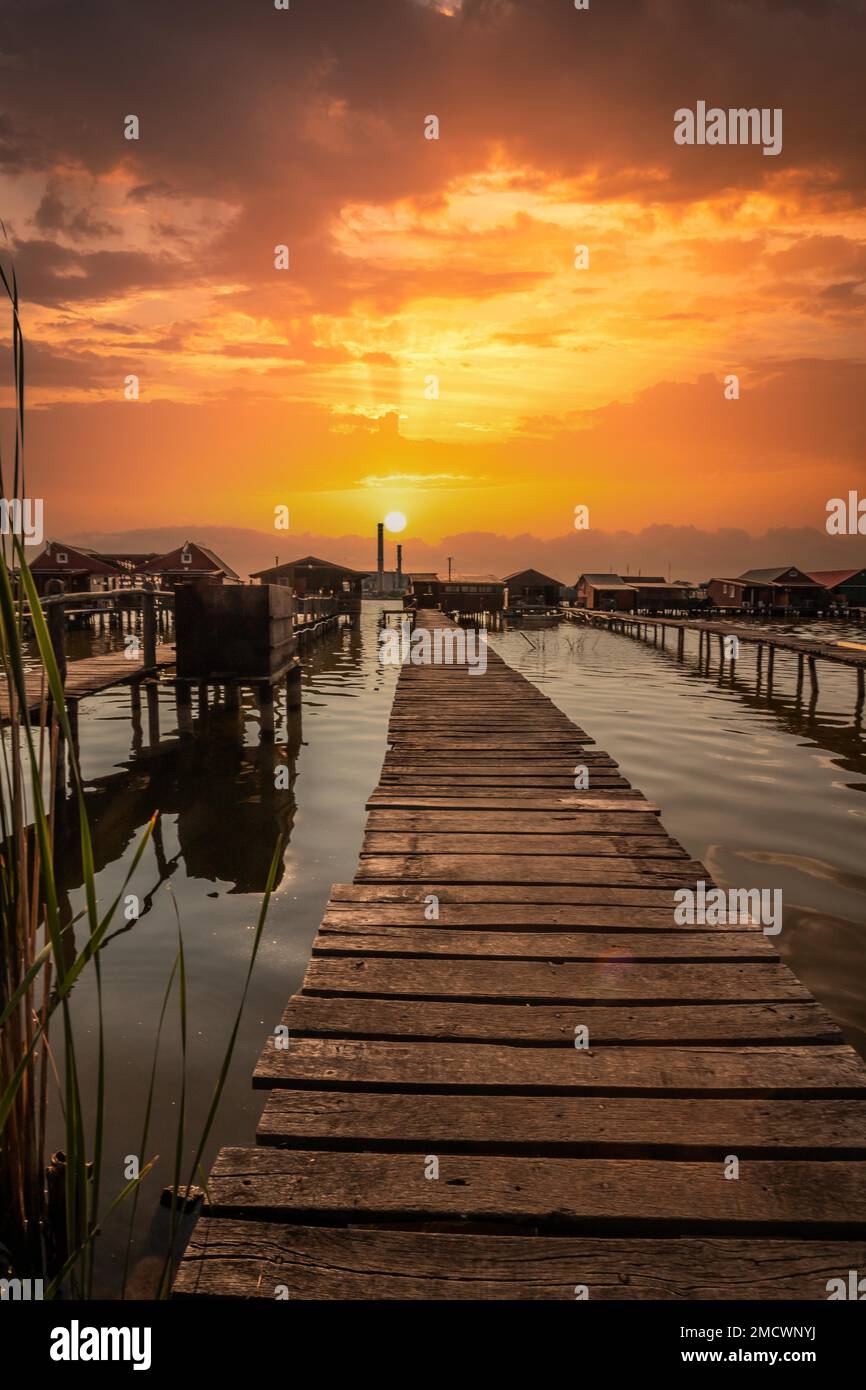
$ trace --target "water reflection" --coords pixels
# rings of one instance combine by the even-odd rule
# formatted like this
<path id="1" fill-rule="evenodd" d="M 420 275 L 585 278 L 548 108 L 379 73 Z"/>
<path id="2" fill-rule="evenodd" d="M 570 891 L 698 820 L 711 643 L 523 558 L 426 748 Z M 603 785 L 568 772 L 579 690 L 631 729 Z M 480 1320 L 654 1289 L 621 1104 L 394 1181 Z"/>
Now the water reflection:
<path id="1" fill-rule="evenodd" d="M 544 632 L 490 634 L 493 647 L 541 688 L 620 762 L 631 782 L 660 803 L 666 828 L 725 886 L 782 887 L 785 925 L 778 942 L 780 953 L 866 1055 L 866 877 L 863 873 L 863 818 L 866 813 L 866 746 L 853 669 L 819 662 L 819 694 L 797 691 L 797 657 L 777 653 L 772 690 L 767 687 L 765 661 L 760 686 L 755 651 L 744 643 L 735 667 L 720 667 L 715 647 L 709 664 L 698 665 L 696 637 L 689 637 L 682 662 L 670 640 L 665 650 L 624 636 L 564 624 Z M 866 641 L 863 628 L 838 622 L 797 627 L 779 624 L 779 629 L 830 640 Z"/>
<path id="2" fill-rule="evenodd" d="M 202 1165 L 207 1172 L 217 1146 L 250 1142 L 263 1101 L 251 1088 L 251 1073 L 268 1031 L 278 1023 L 288 996 L 299 986 L 331 885 L 353 877 L 363 831 L 366 801 L 381 768 L 395 672 L 377 663 L 377 605 L 365 604 L 360 620 L 311 647 L 303 662 L 302 710 L 287 710 L 284 685 L 278 692 L 273 743 L 261 740 L 259 703 L 247 692 L 234 710 L 223 699 L 192 707 L 192 738 L 181 737 L 174 687 L 166 677 L 144 684 L 138 701 L 128 687 L 117 687 L 80 702 L 79 743 L 102 907 L 118 894 L 151 815 L 160 812 L 152 838 L 128 888 L 142 903 L 138 921 L 115 918 L 115 934 L 103 957 L 108 1106 L 105 1192 L 113 1192 L 127 1155 L 138 1152 L 157 1023 L 182 924 L 188 983 L 188 1145 L 190 1154 L 202 1125 L 239 999 L 257 916 L 278 833 L 285 830 L 288 839 L 216 1128 Z M 170 1178 L 180 1080 L 177 1003 L 170 1006 L 157 1073 L 157 1094 L 147 1155 L 161 1154 L 141 1207 L 136 1232 L 136 1288 L 159 1267 L 154 1252 L 166 1224 L 154 1207 L 160 1187 Z M 57 826 L 60 888 L 70 914 L 83 909 L 81 854 L 73 803 Z M 90 975 L 80 981 L 72 1001 L 84 1074 L 94 1074 L 96 1048 L 94 979 Z M 123 1223 L 115 1221 L 100 1242 L 100 1288 L 116 1293 L 125 1240 Z"/>

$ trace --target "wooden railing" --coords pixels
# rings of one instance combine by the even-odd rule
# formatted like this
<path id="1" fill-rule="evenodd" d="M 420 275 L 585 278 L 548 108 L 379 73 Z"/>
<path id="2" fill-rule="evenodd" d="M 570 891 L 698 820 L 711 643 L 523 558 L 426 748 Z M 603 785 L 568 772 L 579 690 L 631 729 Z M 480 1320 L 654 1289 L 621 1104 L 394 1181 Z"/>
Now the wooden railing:
<path id="1" fill-rule="evenodd" d="M 46 595 L 40 600 L 61 679 L 65 682 L 67 670 L 66 640 L 68 615 L 76 610 L 106 608 L 127 611 L 140 609 L 142 616 L 142 663 L 145 670 L 155 669 L 158 626 L 157 604 L 168 610 L 174 607 L 174 591 L 149 588 L 128 588 L 120 590 L 71 594 Z"/>

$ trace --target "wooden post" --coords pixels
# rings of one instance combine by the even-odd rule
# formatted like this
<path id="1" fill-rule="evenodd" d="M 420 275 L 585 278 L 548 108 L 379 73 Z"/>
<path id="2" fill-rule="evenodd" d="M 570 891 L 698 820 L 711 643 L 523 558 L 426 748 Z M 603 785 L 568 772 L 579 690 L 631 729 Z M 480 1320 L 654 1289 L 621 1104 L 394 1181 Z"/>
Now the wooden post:
<path id="1" fill-rule="evenodd" d="M 45 609 L 46 622 L 52 647 L 62 682 L 65 686 L 67 670 L 66 641 L 67 621 L 65 604 L 61 602 L 48 604 Z"/>
<path id="2" fill-rule="evenodd" d="M 760 688 L 762 675 L 763 659 L 763 644 L 759 642 L 757 645 L 757 687 Z"/>
<path id="3" fill-rule="evenodd" d="M 76 764 L 79 762 L 79 703 L 77 699 L 67 698 L 66 703 L 67 715 L 70 727 L 72 750 Z"/>
<path id="4" fill-rule="evenodd" d="M 301 666 L 299 662 L 294 662 L 288 669 L 286 677 L 287 709 L 299 709 L 302 703 Z"/>
<path id="5" fill-rule="evenodd" d="M 861 666 L 857 668 L 857 704 L 858 708 L 862 707 L 866 698 L 866 672 L 864 672 L 864 668 Z"/>
<path id="6" fill-rule="evenodd" d="M 206 719 L 208 712 L 208 684 L 205 680 L 198 683 L 198 711 L 200 719 Z"/>
<path id="7" fill-rule="evenodd" d="M 142 737 L 141 708 L 140 684 L 137 680 L 130 683 L 131 704 L 132 740 L 133 751 L 137 752 L 141 750 L 143 742 Z"/>
<path id="8" fill-rule="evenodd" d="M 685 629 L 681 627 L 678 632 L 677 651 L 677 656 L 678 660 L 683 660 L 684 656 L 684 651 Z"/>
<path id="9" fill-rule="evenodd" d="M 236 682 L 231 681 L 226 683 L 225 688 L 225 706 L 228 711 L 237 711 L 239 707 L 239 688 Z"/>
<path id="10" fill-rule="evenodd" d="M 774 671 L 774 665 L 775 649 L 772 643 L 768 643 L 768 650 L 767 673 L 767 689 L 769 694 L 772 690 Z"/>
<path id="11" fill-rule="evenodd" d="M 797 697 L 800 698 L 802 692 L 804 677 L 804 655 L 800 651 L 797 658 Z"/>
<path id="12" fill-rule="evenodd" d="M 719 655 L 720 665 L 724 667 L 724 638 L 723 634 L 719 633 L 718 638 Z"/>
<path id="13" fill-rule="evenodd" d="M 272 741 L 274 736 L 274 697 L 273 686 L 268 682 L 259 682 L 260 721 L 260 736 L 263 741 Z"/>
<path id="14" fill-rule="evenodd" d="M 144 590 L 142 594 L 142 630 L 143 664 L 146 670 L 152 670 L 156 668 L 156 600 L 155 595 L 152 591 Z"/>
<path id="15" fill-rule="evenodd" d="M 182 738 L 192 737 L 192 704 L 191 687 L 189 683 L 178 681 L 175 685 L 178 728 L 179 734 Z"/>
<path id="16" fill-rule="evenodd" d="M 813 696 L 818 694 L 818 685 L 816 659 L 814 656 L 809 656 L 808 660 L 811 688 Z"/>
<path id="17" fill-rule="evenodd" d="M 146 694 L 148 709 L 148 740 L 150 749 L 159 747 L 160 737 L 158 691 L 158 684 L 154 681 L 148 681 L 146 685 Z"/>

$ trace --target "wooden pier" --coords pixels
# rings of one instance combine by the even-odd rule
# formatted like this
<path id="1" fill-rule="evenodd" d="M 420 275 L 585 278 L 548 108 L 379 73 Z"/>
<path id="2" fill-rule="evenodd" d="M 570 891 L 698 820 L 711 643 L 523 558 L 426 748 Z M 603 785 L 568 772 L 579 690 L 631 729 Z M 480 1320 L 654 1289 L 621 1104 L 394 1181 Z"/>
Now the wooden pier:
<path id="1" fill-rule="evenodd" d="M 254 1147 L 221 1149 L 208 1181 L 209 1204 L 197 1224 L 175 1282 L 176 1297 L 321 1299 L 826 1299 L 827 1281 L 866 1267 L 866 1066 L 778 956 L 777 940 L 751 925 L 706 928 L 675 925 L 672 892 L 710 877 L 663 828 L 657 807 L 630 786 L 619 767 L 537 689 L 488 649 L 486 675 L 458 666 L 404 666 L 399 677 L 381 780 L 373 793 L 355 881 L 333 888 L 303 984 L 264 1047 L 253 1081 L 267 1096 Z M 447 626 L 449 620 L 429 611 L 417 615 L 422 627 Z M 578 767 L 588 769 L 589 787 L 574 790 Z"/>
<path id="2" fill-rule="evenodd" d="M 686 632 L 698 634 L 698 664 L 709 663 L 712 637 L 717 639 L 720 662 L 725 662 L 725 639 L 735 637 L 738 643 L 751 644 L 757 648 L 758 679 L 761 679 L 765 648 L 767 653 L 767 687 L 772 690 L 776 652 L 793 654 L 797 659 L 797 691 L 802 692 L 806 668 L 813 696 L 818 692 L 817 661 L 822 660 L 852 668 L 856 672 L 858 706 L 862 706 L 866 697 L 866 644 L 840 642 L 836 643 L 781 634 L 760 626 L 750 626 L 704 620 L 664 618 L 653 615 L 624 612 L 605 613 L 599 610 L 568 607 L 562 609 L 563 616 L 574 621 L 628 635 L 664 648 L 669 630 L 676 635 L 678 659 L 683 659 Z"/>
<path id="3" fill-rule="evenodd" d="M 146 677 L 175 663 L 175 648 L 160 643 L 161 618 L 155 606 L 174 596 L 151 590 L 124 590 L 104 595 L 65 595 L 44 597 L 42 604 L 55 658 L 64 687 L 64 693 L 74 719 L 79 700 L 119 684 L 130 684 L 134 687 Z M 68 618 L 83 614 L 88 617 L 109 615 L 121 622 L 126 617 L 131 635 L 135 607 L 140 609 L 141 638 L 129 642 L 124 649 L 90 656 L 67 663 L 66 636 Z M 37 716 L 42 705 L 50 696 L 44 668 L 40 662 L 24 675 L 28 712 L 32 718 Z M 7 723 L 10 718 L 10 698 L 8 680 L 0 683 L 0 721 Z M 123 614 L 115 607 L 122 598 L 126 605 Z M 98 605 L 92 608 L 84 607 L 89 602 Z"/>

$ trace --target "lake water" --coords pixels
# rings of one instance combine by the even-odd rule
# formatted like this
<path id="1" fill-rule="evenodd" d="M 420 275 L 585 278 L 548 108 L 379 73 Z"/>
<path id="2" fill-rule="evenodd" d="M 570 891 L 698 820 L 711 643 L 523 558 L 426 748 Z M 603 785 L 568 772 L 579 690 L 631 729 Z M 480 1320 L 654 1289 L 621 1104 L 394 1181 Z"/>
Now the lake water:
<path id="1" fill-rule="evenodd" d="M 116 688 L 81 703 L 81 751 L 103 903 L 117 892 L 152 812 L 160 811 L 158 827 L 128 890 L 140 896 L 143 914 L 112 940 L 102 960 L 108 1066 L 105 1194 L 121 1186 L 128 1155 L 141 1156 L 141 1127 L 160 1007 L 177 948 L 178 916 L 184 939 L 188 987 L 187 1128 L 192 1142 L 204 1121 L 246 972 L 260 900 L 279 825 L 291 832 L 221 1107 L 202 1167 L 207 1173 L 218 1146 L 251 1144 L 264 1097 L 250 1088 L 251 1071 L 290 994 L 299 986 L 331 883 L 352 880 L 363 831 L 366 797 L 378 780 L 396 671 L 377 661 L 377 622 L 381 604 L 369 602 L 356 626 L 328 637 L 305 657 L 301 718 L 277 710 L 276 745 L 259 744 L 257 708 L 250 700 L 238 715 L 219 707 L 183 743 L 178 737 L 173 688 L 164 682 L 133 723 L 129 689 Z M 784 897 L 783 955 L 858 1047 L 866 1053 L 866 762 L 862 723 L 855 722 L 855 674 L 820 663 L 818 704 L 796 701 L 793 658 L 777 656 L 773 697 L 756 693 L 754 658 L 745 647 L 735 675 L 697 672 L 696 638 L 688 638 L 686 660 L 630 639 L 563 623 L 548 629 L 514 629 L 489 634 L 492 645 L 615 757 L 632 783 L 661 805 L 665 826 L 725 886 L 782 888 Z M 147 1157 L 161 1156 L 143 1191 L 136 1232 L 133 1292 L 144 1293 L 153 1281 L 166 1215 L 155 1208 L 158 1190 L 170 1180 L 181 1073 L 178 1016 L 173 1002 L 164 1032 Z M 93 977 L 80 984 L 73 999 L 82 1069 L 93 1068 L 96 1047 Z M 118 1213 L 100 1242 L 100 1289 L 116 1293 L 125 1245 L 125 1219 Z M 78 855 L 71 835 L 61 875 L 72 907 L 82 906 Z M 285 762 L 293 778 L 288 790 L 274 790 L 274 771 Z M 832 625 L 831 637 L 865 641 L 864 632 Z"/>

